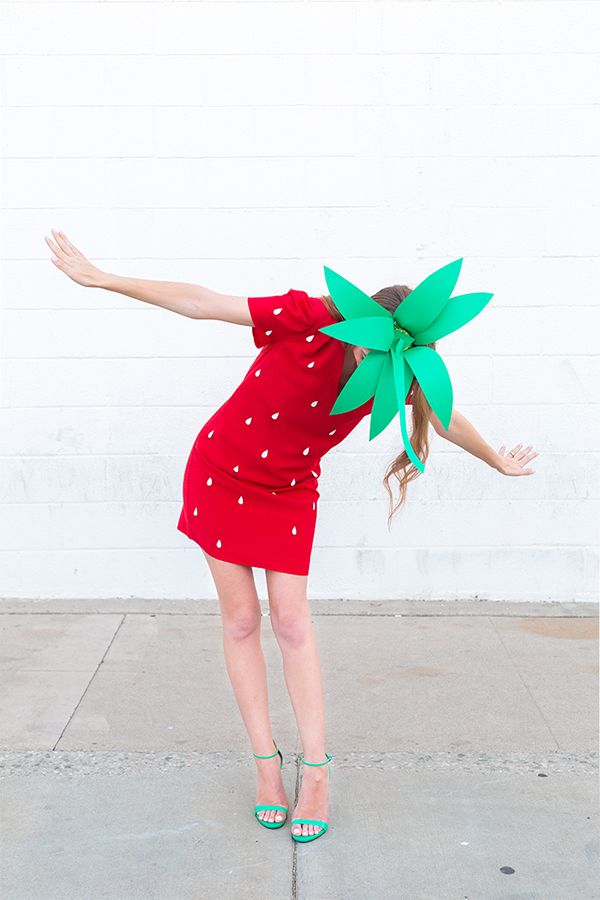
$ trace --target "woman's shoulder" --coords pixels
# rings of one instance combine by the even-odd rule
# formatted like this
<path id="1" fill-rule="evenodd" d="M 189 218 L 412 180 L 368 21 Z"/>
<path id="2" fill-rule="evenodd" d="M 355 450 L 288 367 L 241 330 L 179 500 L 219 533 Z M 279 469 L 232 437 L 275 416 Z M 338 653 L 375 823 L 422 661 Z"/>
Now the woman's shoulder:
<path id="1" fill-rule="evenodd" d="M 284 294 L 247 297 L 253 324 L 254 339 L 257 346 L 307 335 L 326 324 L 330 324 L 334 319 L 321 297 L 311 295 L 305 290 L 291 288 Z"/>

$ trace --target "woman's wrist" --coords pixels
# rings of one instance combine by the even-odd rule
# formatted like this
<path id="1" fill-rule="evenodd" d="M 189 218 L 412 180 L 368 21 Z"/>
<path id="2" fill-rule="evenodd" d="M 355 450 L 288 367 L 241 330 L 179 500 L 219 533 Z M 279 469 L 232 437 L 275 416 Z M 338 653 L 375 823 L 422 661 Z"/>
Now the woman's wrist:
<path id="1" fill-rule="evenodd" d="M 477 449 L 473 454 L 477 456 L 491 467 L 499 471 L 502 471 L 503 463 L 503 458 L 491 445 L 486 442 L 484 442 L 483 446 Z"/>
<path id="2" fill-rule="evenodd" d="M 110 290 L 114 290 L 116 285 L 116 281 L 118 277 L 110 273 L 97 269 L 91 274 L 91 279 L 88 286 Z"/>
<path id="3" fill-rule="evenodd" d="M 502 456 L 496 451 L 492 448 L 490 448 L 491 454 L 488 462 L 491 467 L 502 473 L 504 470 L 504 461 Z"/>

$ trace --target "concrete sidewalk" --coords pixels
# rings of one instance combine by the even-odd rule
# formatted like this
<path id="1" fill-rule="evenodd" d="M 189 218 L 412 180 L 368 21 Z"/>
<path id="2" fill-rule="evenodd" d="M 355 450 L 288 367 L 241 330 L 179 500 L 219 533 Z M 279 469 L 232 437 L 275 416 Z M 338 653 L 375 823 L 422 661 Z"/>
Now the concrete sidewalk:
<path id="1" fill-rule="evenodd" d="M 333 754 L 329 832 L 313 844 L 295 845 L 288 830 L 266 831 L 253 819 L 254 763 L 223 664 L 218 606 L 214 601 L 4 601 L 0 606 L 3 633 L 1 722 L 3 863 L 0 891 L 3 900 L 224 900 L 255 897 L 313 900 L 595 900 L 598 896 L 597 752 L 598 746 L 597 607 L 589 604 L 506 604 L 484 601 L 443 603 L 314 601 L 312 605 L 325 677 L 329 752 Z M 298 738 L 281 671 L 279 651 L 265 615 L 263 626 L 275 736 L 285 756 L 284 777 L 291 803 L 298 789 Z"/>

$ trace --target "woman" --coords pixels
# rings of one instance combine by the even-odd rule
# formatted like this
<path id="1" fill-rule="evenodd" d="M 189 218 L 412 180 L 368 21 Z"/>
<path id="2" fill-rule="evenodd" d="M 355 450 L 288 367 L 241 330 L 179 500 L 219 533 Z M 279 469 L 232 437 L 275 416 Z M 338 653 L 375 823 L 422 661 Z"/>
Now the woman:
<path id="1" fill-rule="evenodd" d="M 252 567 L 265 568 L 271 623 L 282 654 L 284 674 L 302 744 L 303 779 L 292 821 L 292 838 L 307 842 L 324 834 L 328 826 L 328 787 L 330 755 L 326 753 L 322 677 L 307 595 L 307 582 L 319 497 L 318 480 L 322 455 L 342 441 L 371 410 L 372 400 L 353 410 L 331 416 L 330 411 L 340 391 L 369 349 L 344 343 L 318 330 L 343 318 L 329 296 L 311 297 L 301 290 L 268 297 L 229 296 L 193 284 L 122 277 L 100 271 L 60 231 L 52 230 L 53 238 L 46 237 L 54 265 L 79 284 L 113 291 L 197 319 L 214 319 L 251 327 L 255 345 L 260 350 L 238 388 L 204 425 L 194 443 L 184 472 L 183 505 L 177 527 L 201 546 L 214 580 L 221 609 L 226 666 L 256 761 L 257 781 L 255 816 L 262 825 L 275 829 L 286 823 L 289 806 L 280 771 L 284 760 L 273 738 L 268 705 L 266 670 L 260 641 L 261 613 Z M 507 455 L 503 444 L 497 453 L 455 408 L 447 430 L 431 410 L 415 378 L 408 400 L 413 410 L 412 447 L 423 461 L 428 457 L 428 422 L 440 434 L 505 475 L 532 475 L 527 463 L 539 454 L 519 443 Z M 389 466 L 384 479 L 389 501 L 389 520 L 404 500 L 407 483 L 419 474 L 404 450 Z M 372 298 L 391 312 L 411 293 L 408 287 L 394 286 L 378 291 Z M 389 480 L 398 479 L 400 495 L 395 507 Z"/>

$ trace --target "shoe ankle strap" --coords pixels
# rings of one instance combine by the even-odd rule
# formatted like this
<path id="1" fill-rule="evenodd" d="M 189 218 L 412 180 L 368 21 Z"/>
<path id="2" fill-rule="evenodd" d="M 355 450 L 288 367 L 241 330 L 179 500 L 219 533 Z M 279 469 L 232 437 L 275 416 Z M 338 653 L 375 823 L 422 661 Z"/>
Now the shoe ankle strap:
<path id="1" fill-rule="evenodd" d="M 314 766 L 320 766 L 328 764 L 334 758 L 330 754 L 326 753 L 326 758 L 324 761 L 315 763 L 311 762 L 307 762 L 304 758 L 304 754 L 302 752 L 299 757 L 301 762 L 305 765 Z"/>
<path id="2" fill-rule="evenodd" d="M 274 740 L 273 739 L 273 743 L 276 748 L 275 753 L 274 753 L 270 755 L 266 755 L 264 756 L 253 753 L 253 756 L 260 759 L 269 759 L 274 757 L 278 755 L 279 751 L 279 749 L 276 744 Z"/>

